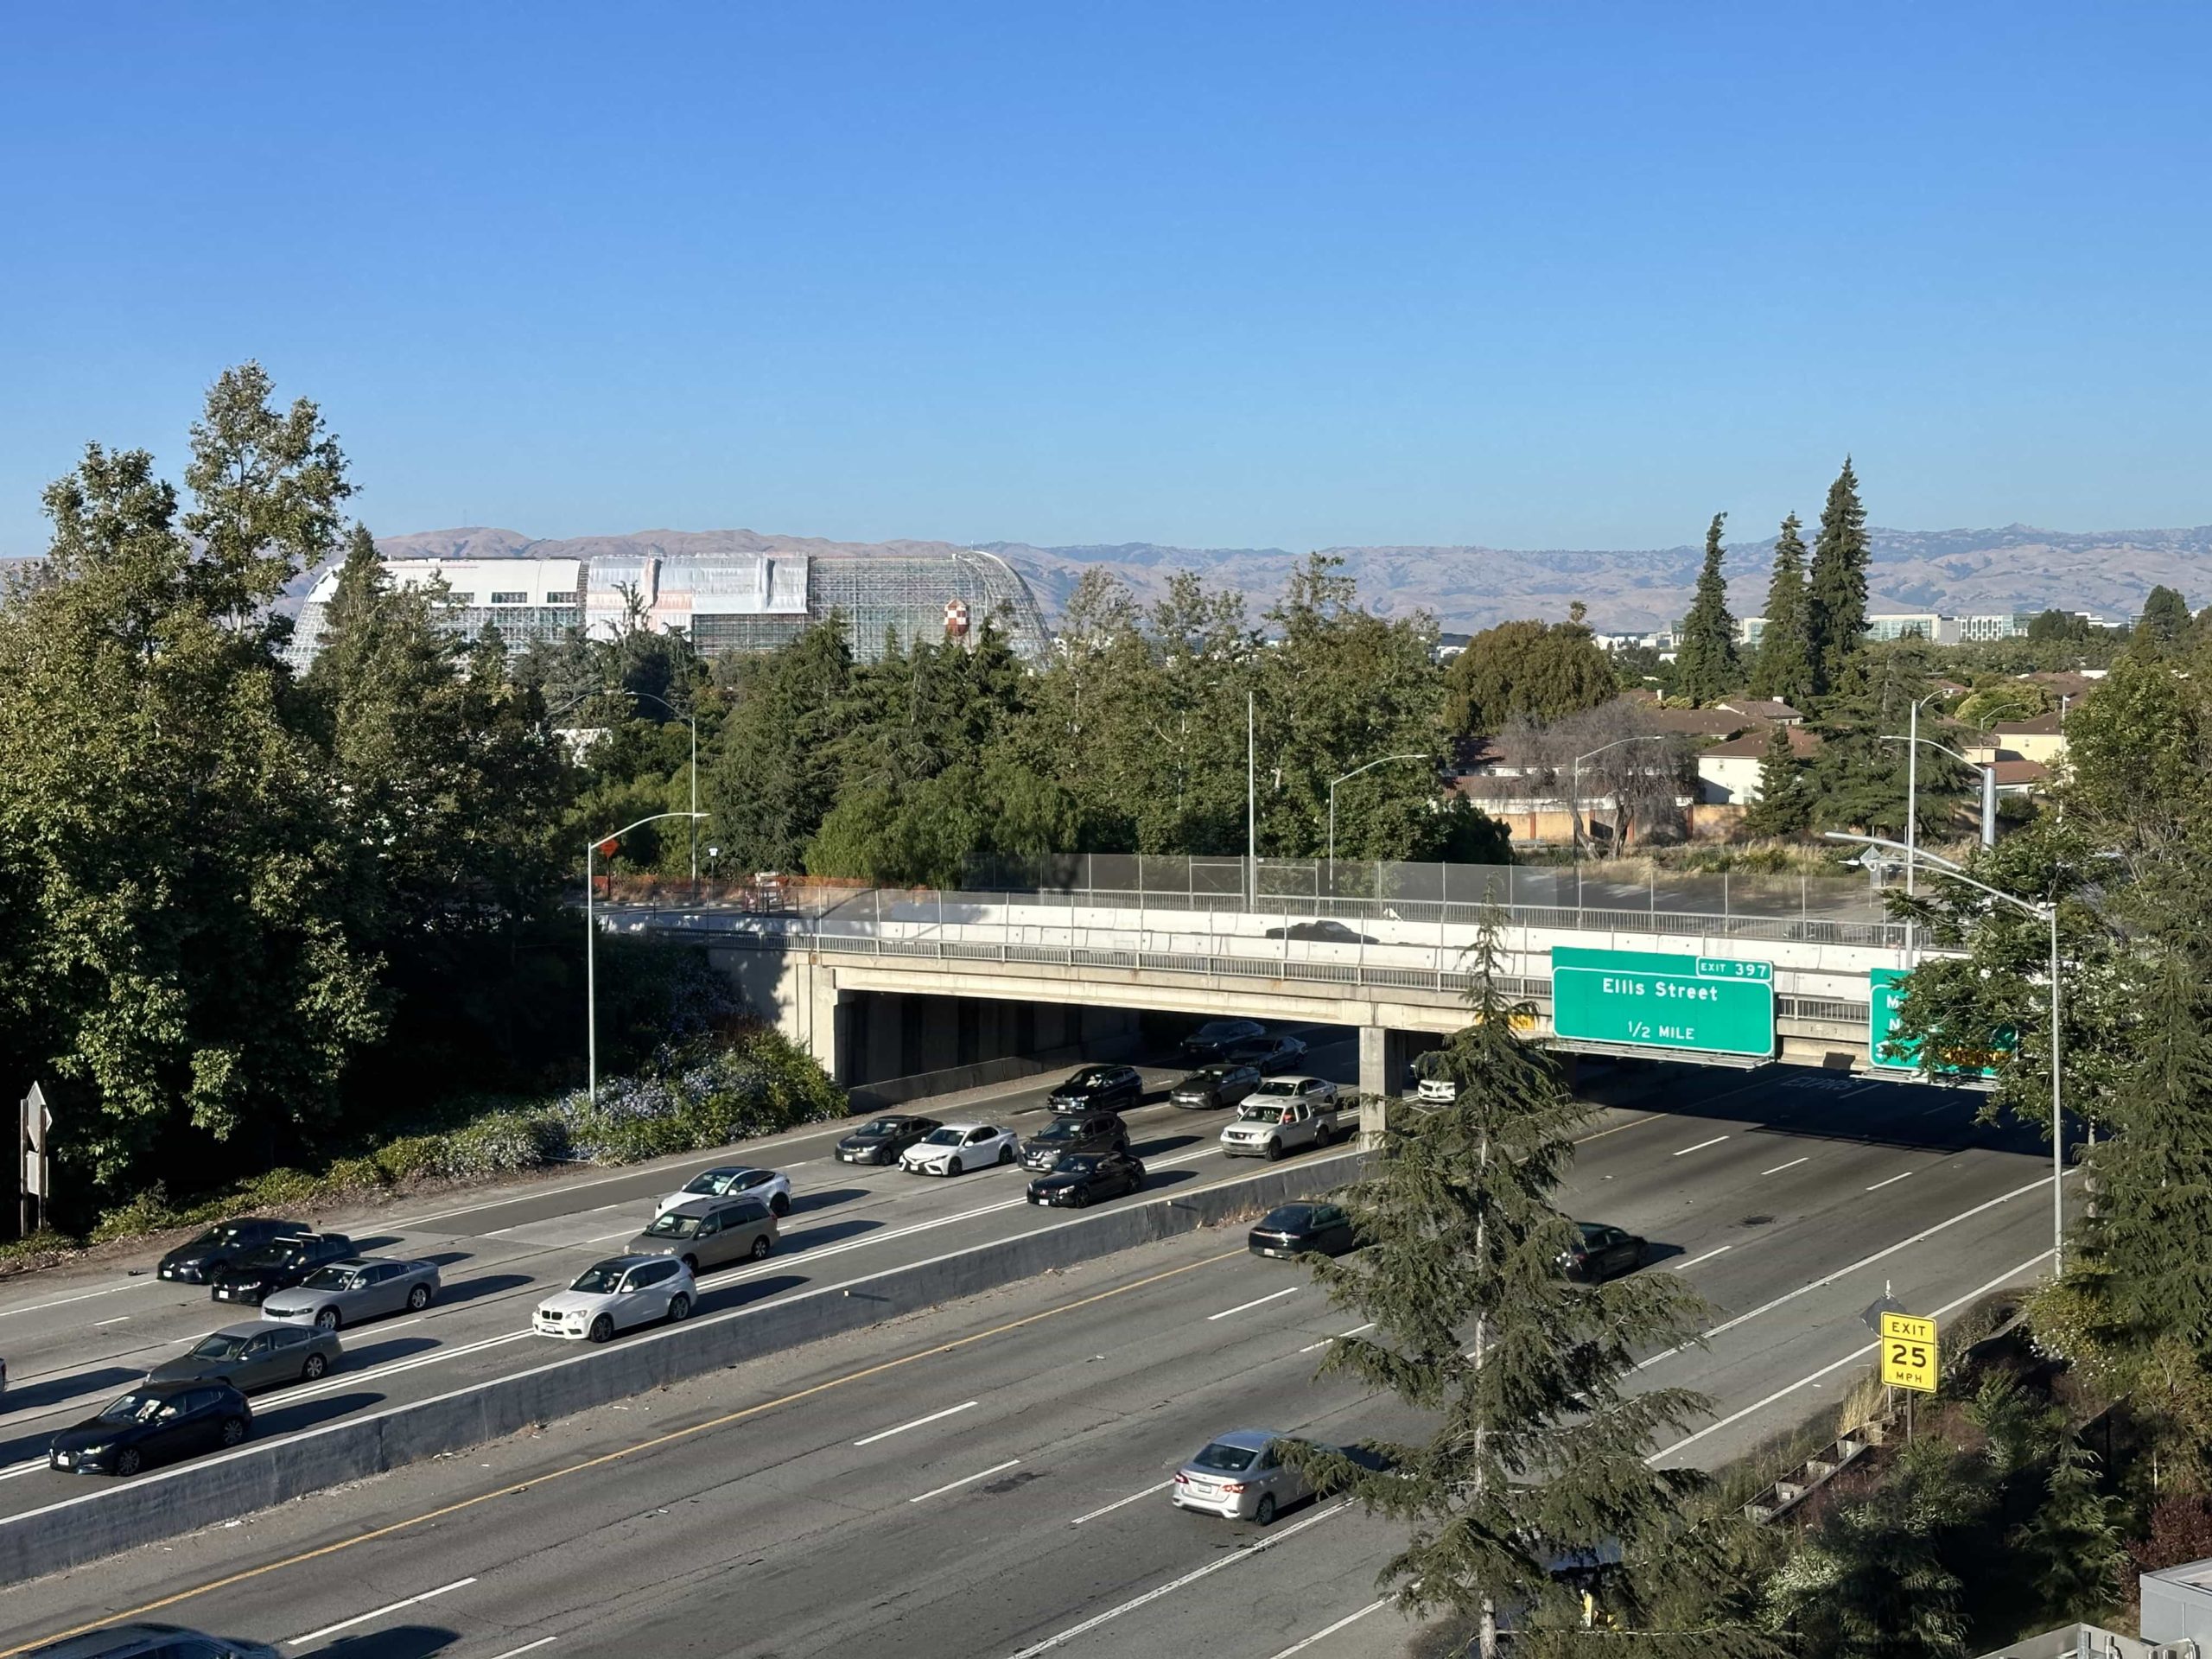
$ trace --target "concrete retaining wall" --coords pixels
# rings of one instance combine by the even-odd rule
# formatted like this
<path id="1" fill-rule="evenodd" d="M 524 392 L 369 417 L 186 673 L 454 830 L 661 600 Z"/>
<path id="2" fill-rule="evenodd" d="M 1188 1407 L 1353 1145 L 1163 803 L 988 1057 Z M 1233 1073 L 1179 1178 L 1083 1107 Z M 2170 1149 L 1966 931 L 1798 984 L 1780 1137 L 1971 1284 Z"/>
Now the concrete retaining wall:
<path id="1" fill-rule="evenodd" d="M 454 1451 L 774 1351 L 842 1333 L 1327 1190 L 1356 1174 L 1361 1154 L 1343 1153 L 1233 1177 L 1185 1192 L 1041 1224 L 1023 1235 L 727 1313 L 697 1314 L 691 1321 L 554 1358 L 533 1369 L 122 1481 L 102 1480 L 90 1491 L 0 1521 L 0 1584 L 11 1584 L 249 1514 L 333 1485 Z"/>

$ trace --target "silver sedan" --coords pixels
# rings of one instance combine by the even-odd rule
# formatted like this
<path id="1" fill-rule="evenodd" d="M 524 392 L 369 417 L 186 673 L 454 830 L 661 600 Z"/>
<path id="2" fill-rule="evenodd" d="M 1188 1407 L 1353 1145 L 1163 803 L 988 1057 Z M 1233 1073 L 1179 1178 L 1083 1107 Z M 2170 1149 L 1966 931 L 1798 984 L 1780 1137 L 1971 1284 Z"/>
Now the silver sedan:
<path id="1" fill-rule="evenodd" d="M 1302 1475 L 1282 1460 L 1279 1443 L 1282 1437 L 1274 1431 L 1235 1430 L 1217 1436 L 1177 1471 L 1171 1487 L 1171 1502 L 1174 1506 L 1268 1525 L 1280 1510 L 1312 1495 L 1313 1489 Z"/>
<path id="2" fill-rule="evenodd" d="M 269 1294 L 260 1309 L 265 1319 L 311 1324 L 325 1331 L 402 1311 L 421 1312 L 441 1288 L 437 1267 L 431 1262 L 352 1257 L 319 1268 L 296 1287 Z"/>

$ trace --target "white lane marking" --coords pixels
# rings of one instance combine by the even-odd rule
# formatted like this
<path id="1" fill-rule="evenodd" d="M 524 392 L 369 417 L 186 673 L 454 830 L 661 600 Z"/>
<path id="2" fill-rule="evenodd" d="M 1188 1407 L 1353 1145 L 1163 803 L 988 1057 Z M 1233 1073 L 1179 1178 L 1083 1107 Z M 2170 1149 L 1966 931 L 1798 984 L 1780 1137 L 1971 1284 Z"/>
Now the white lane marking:
<path id="1" fill-rule="evenodd" d="M 990 1467 L 908 1499 L 909 1503 L 919 1503 L 972 1484 L 989 1476 L 1016 1466 L 1021 1459 L 1010 1459 Z"/>
<path id="2" fill-rule="evenodd" d="M 1951 1109 L 1956 1103 L 1953 1101 L 1946 1101 L 1916 1115 L 1921 1116 L 1931 1116 Z"/>
<path id="3" fill-rule="evenodd" d="M 915 1427 L 956 1415 L 977 1406 L 979 1401 L 971 1401 L 887 1428 L 852 1442 L 855 1446 L 865 1446 Z"/>
<path id="4" fill-rule="evenodd" d="M 1300 1287 L 1293 1286 L 1207 1316 L 1208 1322 L 1216 1321 L 1297 1293 Z"/>
<path id="5" fill-rule="evenodd" d="M 549 1636 L 508 1650 L 498 1656 L 494 1656 L 494 1659 L 518 1659 L 518 1656 L 531 1652 L 552 1643 L 557 1640 L 557 1637 Z"/>
<path id="6" fill-rule="evenodd" d="M 1672 1271 L 1681 1272 L 1710 1260 L 1732 1249 L 1733 1245 L 1725 1244 L 1702 1255 L 1675 1265 Z"/>
<path id="7" fill-rule="evenodd" d="M 1732 1137 L 1728 1134 L 1724 1134 L 1676 1151 L 1670 1154 L 1675 1157 L 1680 1157 L 1720 1143 Z"/>
<path id="8" fill-rule="evenodd" d="M 389 1614 L 429 1600 L 477 1582 L 476 1576 L 470 1576 L 434 1589 L 287 1640 L 279 1645 L 300 1646 Z"/>
<path id="9" fill-rule="evenodd" d="M 1713 1433 L 1728 1427 L 1815 1382 L 1836 1370 L 1875 1352 L 1881 1346 L 1878 1341 L 1859 1346 L 1841 1358 L 1692 1433 L 1646 1459 L 1652 1465 Z M 2012 1283 L 2052 1255 L 2048 1249 L 1995 1279 L 1936 1310 L 1933 1318 L 1941 1318 L 1993 1291 Z"/>
<path id="10" fill-rule="evenodd" d="M 1072 1520 L 1069 1525 L 1078 1526 L 1172 1487 L 1173 1481 L 1169 1479 L 1141 1490 Z"/>
<path id="11" fill-rule="evenodd" d="M 1288 1659 L 1388 1605 L 1388 1598 L 1373 1602 L 1272 1656 L 1272 1659 Z"/>
<path id="12" fill-rule="evenodd" d="M 1349 1503 L 1339 1503 L 1288 1527 L 1274 1531 L 1255 1542 L 1221 1556 L 1196 1569 L 1071 1626 L 1016 1653 L 1012 1659 L 1032 1659 L 1124 1615 L 1181 1589 L 1228 1567 L 1248 1560 L 1349 1508 Z"/>
<path id="13" fill-rule="evenodd" d="M 533 1333 L 529 1328 L 465 1344 L 440 1348 L 359 1372 L 331 1371 L 317 1382 L 295 1384 L 274 1392 L 260 1403 L 261 1408 L 310 1399 L 455 1357 L 461 1357 L 524 1339 Z"/>
<path id="14" fill-rule="evenodd" d="M 1576 1138 L 1572 1143 L 1577 1146 L 1647 1123 L 1662 1121 L 1664 1114 L 1655 1114 L 1634 1120 Z"/>
<path id="15" fill-rule="evenodd" d="M 1760 1172 L 1762 1177 L 1770 1176 L 1809 1161 L 1809 1154 L 1767 1170 Z"/>
<path id="16" fill-rule="evenodd" d="M 1802 1295 L 1824 1287 L 1966 1221 L 2048 1185 L 2051 1178 L 2047 1176 L 1934 1224 L 1919 1232 L 1707 1330 L 1700 1340 L 1704 1342 L 1775 1310 Z M 1684 1344 L 1661 1351 L 1638 1362 L 1636 1370 L 1646 1369 L 1693 1345 Z M 2069 1178 L 2075 1172 L 2070 1169 L 2065 1172 Z"/>
<path id="17" fill-rule="evenodd" d="M 1368 1322 L 1345 1332 L 1301 1348 L 1299 1351 L 1301 1355 L 1317 1351 L 1335 1342 L 1361 1334 L 1374 1328 L 1375 1322 Z"/>
<path id="18" fill-rule="evenodd" d="M 37 1303 L 0 1309 L 0 1317 L 5 1317 L 69 1305 L 101 1296 L 142 1287 L 135 1282 L 117 1285 Z M 159 1287 L 162 1281 L 148 1281 L 148 1287 Z"/>
<path id="19" fill-rule="evenodd" d="M 1908 1178 L 1914 1171 L 1909 1170 L 1873 1184 L 1864 1189 L 1868 1192 L 1878 1190 L 1887 1185 Z"/>
<path id="20" fill-rule="evenodd" d="M 93 1328 L 100 1328 L 115 1324 L 129 1321 L 133 1316 L 125 1315 L 93 1322 Z"/>

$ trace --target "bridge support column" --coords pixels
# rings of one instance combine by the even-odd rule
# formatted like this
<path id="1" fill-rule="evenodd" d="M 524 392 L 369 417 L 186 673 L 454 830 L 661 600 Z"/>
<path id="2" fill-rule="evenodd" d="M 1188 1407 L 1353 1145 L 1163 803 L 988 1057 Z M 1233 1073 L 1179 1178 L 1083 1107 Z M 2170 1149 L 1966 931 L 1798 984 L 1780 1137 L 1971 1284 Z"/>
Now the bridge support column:
<path id="1" fill-rule="evenodd" d="M 1384 1126 L 1386 1102 L 1401 1095 L 1410 1081 L 1413 1046 L 1409 1033 L 1379 1027 L 1362 1027 L 1359 1032 L 1358 1085 L 1361 1096 L 1361 1143 L 1364 1147 L 1379 1145 Z"/>
<path id="2" fill-rule="evenodd" d="M 802 969 L 803 978 L 797 1000 L 798 1031 L 791 1033 L 806 1047 L 835 1084 L 849 1086 L 853 1081 L 853 1022 L 856 1012 L 855 999 L 837 989 L 834 969 L 810 963 Z"/>

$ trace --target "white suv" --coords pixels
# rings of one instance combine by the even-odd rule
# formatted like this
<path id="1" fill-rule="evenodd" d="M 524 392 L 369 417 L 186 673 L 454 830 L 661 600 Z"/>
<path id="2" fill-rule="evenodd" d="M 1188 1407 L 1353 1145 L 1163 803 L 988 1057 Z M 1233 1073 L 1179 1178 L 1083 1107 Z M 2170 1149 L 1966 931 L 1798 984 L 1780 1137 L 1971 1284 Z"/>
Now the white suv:
<path id="1" fill-rule="evenodd" d="M 630 1255 L 611 1258 L 592 1265 L 568 1289 L 547 1297 L 536 1308 L 532 1328 L 541 1334 L 570 1339 L 604 1342 L 621 1329 L 663 1319 L 680 1320 L 690 1316 L 696 1296 L 692 1274 L 682 1261 L 664 1256 Z"/>

